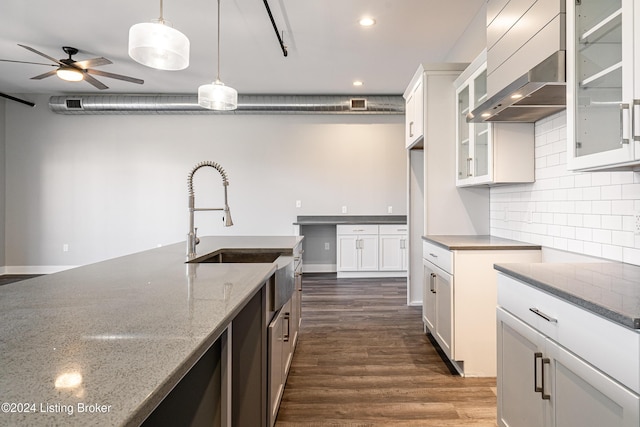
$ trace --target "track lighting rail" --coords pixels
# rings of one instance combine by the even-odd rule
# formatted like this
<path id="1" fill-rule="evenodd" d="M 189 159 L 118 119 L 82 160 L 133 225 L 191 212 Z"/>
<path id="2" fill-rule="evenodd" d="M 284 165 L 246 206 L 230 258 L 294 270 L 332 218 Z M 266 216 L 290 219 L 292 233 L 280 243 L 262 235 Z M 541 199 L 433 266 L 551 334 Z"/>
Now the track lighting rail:
<path id="1" fill-rule="evenodd" d="M 282 37 L 281 37 L 277 26 L 272 13 L 269 5 L 268 0 L 263 0 L 266 9 L 270 19 L 277 38 L 281 48 L 284 56 L 287 57 L 288 55 L 287 47 L 284 43 Z"/>

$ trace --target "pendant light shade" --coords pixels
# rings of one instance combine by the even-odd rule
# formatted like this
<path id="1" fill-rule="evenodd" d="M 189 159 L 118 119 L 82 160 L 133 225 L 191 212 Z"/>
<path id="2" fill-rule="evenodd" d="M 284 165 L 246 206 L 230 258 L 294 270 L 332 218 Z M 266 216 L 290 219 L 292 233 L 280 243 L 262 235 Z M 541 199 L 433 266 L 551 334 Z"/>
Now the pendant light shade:
<path id="1" fill-rule="evenodd" d="M 218 61 L 217 76 L 216 80 L 210 84 L 201 85 L 198 89 L 198 103 L 201 107 L 213 110 L 227 111 L 237 109 L 237 98 L 238 94 L 236 90 L 228 86 L 225 86 L 220 79 L 220 0 L 218 0 L 218 46 L 217 59 Z"/>
<path id="2" fill-rule="evenodd" d="M 168 22 L 163 19 L 163 5 L 162 0 L 160 2 L 160 18 L 156 21 L 136 24 L 131 27 L 129 33 L 129 43 L 128 52 L 130 57 L 139 63 L 152 68 L 162 70 L 181 70 L 187 68 L 189 64 L 189 59 L 190 43 L 188 38 L 182 33 L 172 27 Z"/>
<path id="3" fill-rule="evenodd" d="M 198 90 L 198 104 L 204 108 L 215 110 L 221 110 L 225 111 L 237 109 L 237 98 L 238 94 L 236 90 L 228 86 L 227 86 L 218 80 L 210 84 L 201 85 Z"/>

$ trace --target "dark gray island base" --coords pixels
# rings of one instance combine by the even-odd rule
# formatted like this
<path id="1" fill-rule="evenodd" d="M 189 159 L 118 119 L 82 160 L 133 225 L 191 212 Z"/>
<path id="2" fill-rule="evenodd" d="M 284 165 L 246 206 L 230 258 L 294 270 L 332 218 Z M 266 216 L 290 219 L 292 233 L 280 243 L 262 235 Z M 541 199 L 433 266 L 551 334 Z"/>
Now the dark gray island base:
<path id="1" fill-rule="evenodd" d="M 0 287 L 0 401 L 9 405 L 0 412 L 0 425 L 139 426 L 149 417 L 149 425 L 184 425 L 189 424 L 262 426 L 267 424 L 266 351 L 270 292 L 279 263 L 185 263 L 186 244 L 180 243 L 89 265 Z M 302 242 L 300 237 L 247 237 L 204 237 L 198 248 L 198 256 L 224 249 L 241 248 L 277 249 L 288 255 Z"/>

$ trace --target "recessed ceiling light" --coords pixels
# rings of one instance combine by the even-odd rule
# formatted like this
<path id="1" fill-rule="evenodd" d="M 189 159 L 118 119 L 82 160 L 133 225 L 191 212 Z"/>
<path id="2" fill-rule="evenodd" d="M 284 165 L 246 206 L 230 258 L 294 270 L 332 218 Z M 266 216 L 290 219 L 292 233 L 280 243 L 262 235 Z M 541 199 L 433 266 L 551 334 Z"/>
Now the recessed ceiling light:
<path id="1" fill-rule="evenodd" d="M 376 21 L 372 18 L 368 18 L 367 17 L 360 19 L 359 22 L 360 25 L 365 27 L 372 26 L 376 24 Z"/>
<path id="2" fill-rule="evenodd" d="M 363 82 L 361 81 L 356 80 L 356 81 L 353 82 L 353 86 L 363 86 Z"/>

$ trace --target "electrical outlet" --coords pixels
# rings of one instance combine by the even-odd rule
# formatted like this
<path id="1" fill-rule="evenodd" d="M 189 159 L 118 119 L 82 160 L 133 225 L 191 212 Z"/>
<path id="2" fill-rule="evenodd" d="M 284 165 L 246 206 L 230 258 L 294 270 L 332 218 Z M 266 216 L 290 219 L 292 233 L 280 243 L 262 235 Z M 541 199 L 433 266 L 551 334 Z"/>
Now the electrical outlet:
<path id="1" fill-rule="evenodd" d="M 324 249 L 328 251 L 329 249 L 330 251 L 330 244 L 329 242 L 325 242 L 324 247 Z"/>
<path id="2" fill-rule="evenodd" d="M 634 231 L 635 235 L 640 235 L 640 211 L 636 211 L 634 214 Z"/>
<path id="3" fill-rule="evenodd" d="M 393 208 L 392 206 L 388 206 L 388 214 L 392 214 L 393 212 Z"/>
<path id="4" fill-rule="evenodd" d="M 347 213 L 348 211 L 347 206 L 342 206 L 342 213 Z"/>
<path id="5" fill-rule="evenodd" d="M 68 252 L 69 250 L 69 246 L 66 242 L 64 245 L 63 243 L 62 250 L 64 252 Z"/>
<path id="6" fill-rule="evenodd" d="M 301 206 L 301 200 L 296 200 L 296 208 L 300 208 Z"/>

